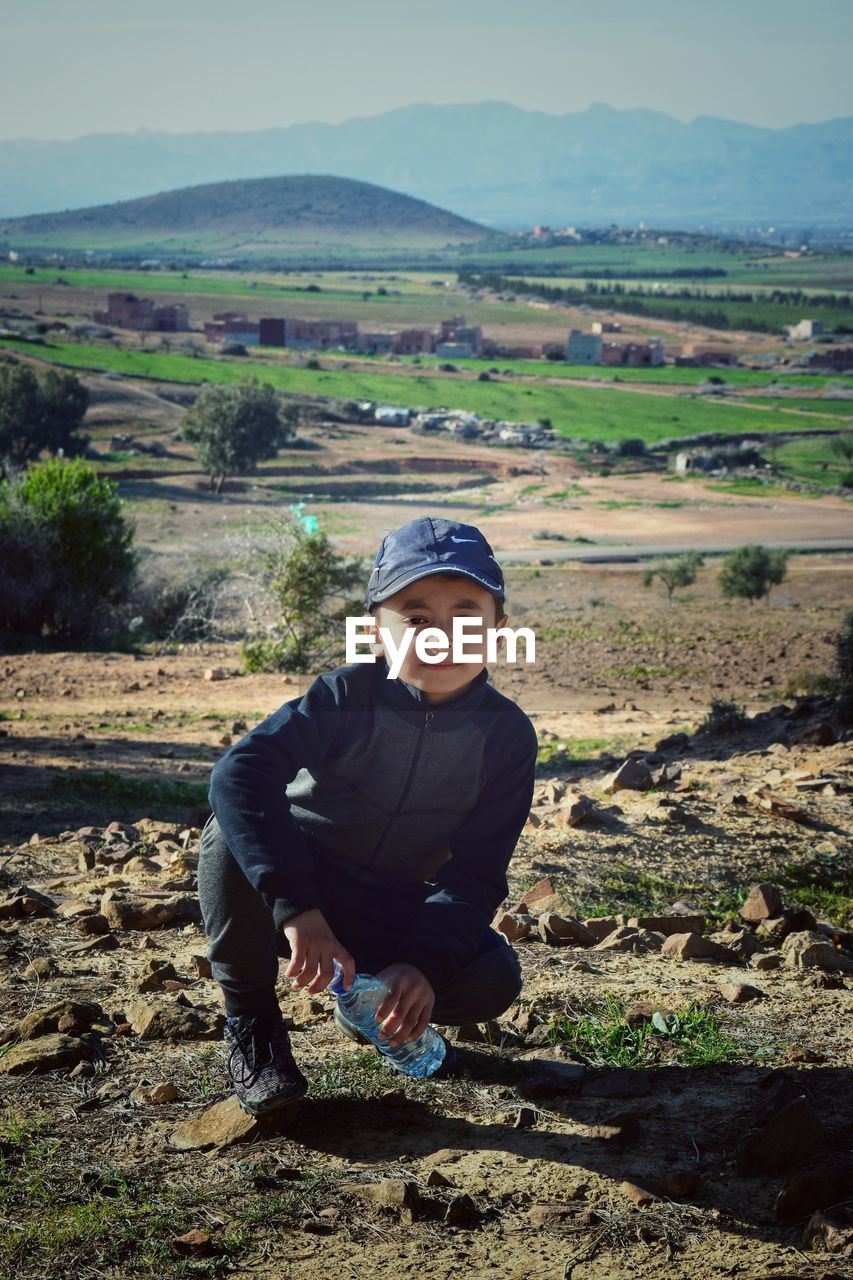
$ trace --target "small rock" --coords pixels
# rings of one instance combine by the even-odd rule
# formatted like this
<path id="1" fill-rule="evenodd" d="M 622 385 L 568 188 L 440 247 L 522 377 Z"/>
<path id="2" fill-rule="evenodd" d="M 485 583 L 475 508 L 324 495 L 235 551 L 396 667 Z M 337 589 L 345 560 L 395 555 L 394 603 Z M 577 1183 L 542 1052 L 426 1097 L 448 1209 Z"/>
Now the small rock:
<path id="1" fill-rule="evenodd" d="M 849 972 L 853 971 L 853 963 L 841 954 L 830 941 L 821 934 L 809 931 L 788 934 L 782 944 L 782 953 L 788 966 L 798 968 L 819 968 L 824 970 Z"/>
<path id="2" fill-rule="evenodd" d="M 367 1184 L 364 1189 L 364 1194 L 375 1203 L 385 1208 L 400 1210 L 408 1210 L 413 1217 L 417 1215 L 420 1205 L 420 1197 L 416 1184 L 402 1179 L 390 1178 L 383 1178 L 377 1183 Z"/>
<path id="3" fill-rule="evenodd" d="M 605 780 L 602 788 L 605 792 L 610 793 L 622 790 L 647 791 L 653 784 L 652 772 L 647 765 L 636 759 L 629 757 L 618 769 Z"/>
<path id="4" fill-rule="evenodd" d="M 58 966 L 52 956 L 41 956 L 33 959 L 24 969 L 24 976 L 28 978 L 35 978 L 48 979 L 59 975 L 60 971 Z"/>
<path id="5" fill-rule="evenodd" d="M 725 962 L 732 962 L 735 958 L 727 948 L 694 932 L 670 935 L 665 941 L 662 948 L 662 954 L 677 959 L 715 960 Z"/>
<path id="6" fill-rule="evenodd" d="M 69 1073 L 69 1078 L 75 1079 L 78 1078 L 89 1078 L 95 1075 L 95 1068 L 91 1061 L 87 1059 L 81 1059 L 73 1068 Z"/>
<path id="7" fill-rule="evenodd" d="M 853 1222 L 842 1223 L 819 1212 L 814 1214 L 807 1224 L 803 1237 L 803 1243 L 808 1249 L 847 1256 L 853 1256 Z"/>
<path id="8" fill-rule="evenodd" d="M 623 1181 L 620 1188 L 625 1195 L 635 1204 L 639 1207 L 644 1207 L 655 1202 L 660 1198 L 657 1195 L 630 1181 Z"/>
<path id="9" fill-rule="evenodd" d="M 66 953 L 79 955 L 97 951 L 108 951 L 118 949 L 119 943 L 114 934 L 110 933 L 102 936 L 96 936 L 82 942 L 69 945 L 65 948 Z M 95 916 L 87 919 L 95 919 Z"/>
<path id="10" fill-rule="evenodd" d="M 426 1178 L 426 1185 L 430 1188 L 449 1188 L 453 1186 L 452 1181 L 438 1169 L 431 1169 Z"/>
<path id="11" fill-rule="evenodd" d="M 180 1095 L 177 1086 L 171 1082 L 163 1082 L 155 1085 L 138 1087 L 132 1091 L 130 1096 L 140 1102 L 161 1105 L 176 1101 Z"/>
<path id="12" fill-rule="evenodd" d="M 110 933 L 110 926 L 106 919 L 100 912 L 78 918 L 75 922 L 77 931 L 82 934 L 88 936 L 102 936 Z"/>
<path id="13" fill-rule="evenodd" d="M 141 974 L 134 982 L 133 989 L 140 993 L 152 992 L 162 987 L 166 979 L 177 979 L 177 973 L 171 962 L 154 959 L 147 962 L 143 969 Z"/>
<path id="14" fill-rule="evenodd" d="M 218 1040 L 224 1026 L 225 1016 L 221 1013 L 208 1013 L 199 1009 L 182 1007 L 175 1003 L 143 1001 L 133 1001 L 127 1008 L 128 1021 L 141 1040 L 159 1040 L 178 1041 L 190 1039 Z"/>
<path id="15" fill-rule="evenodd" d="M 623 1016 L 622 1020 L 625 1025 L 632 1029 L 638 1029 L 653 1018 L 658 1013 L 664 1018 L 671 1016 L 673 1011 L 651 1002 L 637 1002 L 628 1009 Z"/>
<path id="16" fill-rule="evenodd" d="M 668 1169 L 659 1181 L 659 1186 L 662 1194 L 670 1198 L 677 1199 L 684 1198 L 692 1195 L 698 1187 L 700 1180 L 700 1175 L 698 1170 L 694 1168 L 686 1169 Z"/>
<path id="17" fill-rule="evenodd" d="M 215 1245 L 208 1232 L 204 1229 L 196 1228 L 172 1239 L 172 1247 L 180 1256 L 194 1258 L 201 1258 L 213 1255 L 216 1251 Z"/>
<path id="18" fill-rule="evenodd" d="M 530 1128 L 536 1124 L 537 1114 L 534 1109 L 527 1107 L 521 1107 L 518 1111 L 513 1124 L 514 1129 Z"/>
<path id="19" fill-rule="evenodd" d="M 657 951 L 661 949 L 664 941 L 663 935 L 653 933 L 649 930 L 639 929 L 628 926 L 620 926 L 594 947 L 595 951 L 617 951 L 628 952 Z"/>
<path id="20" fill-rule="evenodd" d="M 668 915 L 652 915 L 640 917 L 631 917 L 625 922 L 630 927 L 638 929 L 644 929 L 663 934 L 667 937 L 676 934 L 688 932 L 704 933 L 706 922 L 704 915 L 666 914 Z"/>
<path id="21" fill-rule="evenodd" d="M 443 1220 L 445 1224 L 453 1226 L 463 1226 L 470 1225 L 481 1217 L 481 1212 L 478 1206 L 471 1196 L 467 1194 L 462 1194 L 453 1197 L 449 1202 Z"/>
<path id="22" fill-rule="evenodd" d="M 510 944 L 522 941 L 530 936 L 533 928 L 532 919 L 510 912 L 504 911 L 497 914 L 492 926 L 505 937 Z"/>
<path id="23" fill-rule="evenodd" d="M 757 999 L 765 998 L 765 993 L 759 989 L 746 983 L 738 982 L 722 983 L 717 988 L 723 999 L 730 1003 L 736 1004 L 745 1003 Z"/>
<path id="24" fill-rule="evenodd" d="M 93 1036 L 79 1037 L 56 1033 L 42 1036 L 37 1039 L 15 1044 L 0 1059 L 0 1074 L 16 1075 L 47 1072 L 62 1067 L 76 1065 L 82 1058 L 91 1058 L 97 1051 L 97 1038 Z"/>
<path id="25" fill-rule="evenodd" d="M 759 971 L 770 971 L 778 968 L 783 964 L 783 959 L 781 955 L 777 953 L 765 953 L 755 954 L 751 959 L 750 963 L 752 967 Z"/>
<path id="26" fill-rule="evenodd" d="M 752 922 L 762 921 L 781 915 L 783 908 L 783 901 L 779 889 L 771 883 L 760 883 L 752 887 L 746 900 L 740 909 L 739 914 L 745 920 Z"/>
<path id="27" fill-rule="evenodd" d="M 527 1212 L 528 1219 L 534 1226 L 550 1228 L 556 1227 L 577 1216 L 578 1210 L 578 1205 L 558 1203 L 542 1203 L 532 1205 Z"/>
<path id="28" fill-rule="evenodd" d="M 596 937 L 578 921 L 572 917 L 565 917 L 552 913 L 545 913 L 539 916 L 537 928 L 540 936 L 543 941 L 552 945 L 563 946 L 594 946 Z"/>
<path id="29" fill-rule="evenodd" d="M 296 1114 L 295 1106 L 283 1108 L 267 1117 L 254 1117 L 243 1112 L 236 1097 L 232 1095 L 189 1120 L 179 1124 L 170 1136 L 170 1145 L 179 1150 L 202 1150 L 210 1148 L 224 1149 L 237 1143 L 246 1142 L 270 1133 L 275 1133 L 285 1119 Z"/>
<path id="30" fill-rule="evenodd" d="M 205 955 L 196 954 L 191 955 L 191 961 L 196 974 L 199 978 L 212 978 L 212 973 L 211 963 Z"/>
<path id="31" fill-rule="evenodd" d="M 610 1147 L 621 1149 L 630 1145 L 639 1138 L 641 1130 L 640 1117 L 633 1113 L 626 1113 L 617 1115 L 604 1122 L 591 1126 L 586 1129 L 584 1136 L 605 1144 Z"/>
<path id="32" fill-rule="evenodd" d="M 204 670 L 204 681 L 213 682 L 218 682 L 226 679 L 226 672 L 224 668 L 220 667 L 211 667 Z"/>
<path id="33" fill-rule="evenodd" d="M 787 1103 L 760 1128 L 746 1135 L 738 1151 L 737 1164 L 740 1172 L 747 1175 L 783 1173 L 802 1164 L 825 1151 L 828 1139 L 822 1122 L 805 1097 L 800 1096 Z"/>
<path id="34" fill-rule="evenodd" d="M 616 929 L 626 924 L 626 920 L 622 914 L 617 916 L 597 917 L 585 918 L 582 923 L 594 936 L 597 941 L 601 941 L 608 936 Z"/>

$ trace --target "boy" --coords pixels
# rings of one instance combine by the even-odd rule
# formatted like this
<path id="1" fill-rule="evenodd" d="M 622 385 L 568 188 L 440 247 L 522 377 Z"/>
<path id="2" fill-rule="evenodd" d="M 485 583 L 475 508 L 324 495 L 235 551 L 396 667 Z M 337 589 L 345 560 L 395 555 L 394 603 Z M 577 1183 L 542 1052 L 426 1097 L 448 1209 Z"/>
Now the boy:
<path id="1" fill-rule="evenodd" d="M 390 990 L 377 1012 L 390 1047 L 419 1036 L 431 1021 L 453 1026 L 496 1018 L 516 999 L 522 986 L 518 957 L 489 921 L 507 893 L 506 868 L 531 807 L 537 746 L 535 727 L 519 707 L 487 683 L 484 628 L 505 626 L 503 574 L 486 539 L 475 526 L 425 516 L 395 529 L 382 540 L 368 585 L 365 607 L 374 620 L 368 633 L 377 661 L 347 664 L 317 677 L 303 696 L 286 703 L 230 748 L 211 771 L 211 816 L 202 832 L 198 884 L 212 970 L 224 993 L 229 1076 L 243 1111 L 259 1115 L 303 1097 L 308 1083 L 294 1061 L 275 993 L 279 954 L 290 958 L 285 977 L 312 995 L 326 987 L 339 960 L 348 987 L 357 971 L 377 974 Z M 379 627 L 392 634 L 398 653 L 407 628 L 439 627 L 450 643 L 456 616 L 478 620 L 466 630 L 465 650 L 476 662 L 425 664 L 411 642 L 397 677 L 391 679 Z M 455 1053 L 450 1046 L 438 1074 L 452 1073 Z M 344 1034 L 358 1035 L 337 1009 L 336 1022 Z"/>

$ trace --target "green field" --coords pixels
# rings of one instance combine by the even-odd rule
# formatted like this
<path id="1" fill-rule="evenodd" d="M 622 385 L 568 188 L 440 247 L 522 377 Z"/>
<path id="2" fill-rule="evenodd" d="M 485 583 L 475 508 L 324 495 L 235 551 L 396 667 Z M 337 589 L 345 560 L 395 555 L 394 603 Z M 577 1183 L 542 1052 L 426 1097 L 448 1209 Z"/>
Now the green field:
<path id="1" fill-rule="evenodd" d="M 844 477 L 849 477 L 853 468 L 833 453 L 828 439 L 819 437 L 814 439 L 800 439 L 783 444 L 773 451 L 775 465 L 782 474 L 828 486 L 840 485 Z"/>
<path id="2" fill-rule="evenodd" d="M 484 417 L 518 421 L 550 420 L 562 435 L 611 443 L 627 437 L 641 437 L 648 442 L 709 431 L 725 433 L 791 430 L 793 416 L 770 409 L 760 409 L 612 389 L 521 383 L 488 383 L 437 376 L 306 369 L 275 363 L 146 353 L 96 345 L 58 342 L 35 348 L 27 344 L 4 340 L 0 346 L 69 367 L 199 385 L 205 382 L 234 383 L 251 373 L 283 392 L 355 400 L 375 400 L 422 408 L 453 407 L 478 413 Z"/>

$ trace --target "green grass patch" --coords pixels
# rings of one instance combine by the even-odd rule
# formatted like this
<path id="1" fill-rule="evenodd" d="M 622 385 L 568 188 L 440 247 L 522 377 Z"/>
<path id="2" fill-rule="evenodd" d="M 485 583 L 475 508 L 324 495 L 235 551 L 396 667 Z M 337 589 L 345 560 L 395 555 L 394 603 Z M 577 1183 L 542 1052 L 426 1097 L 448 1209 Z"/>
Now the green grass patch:
<path id="1" fill-rule="evenodd" d="M 853 857 L 831 849 L 818 850 L 814 857 L 803 863 L 786 862 L 776 881 L 791 901 L 809 909 L 820 919 L 842 928 L 849 928 L 853 918 Z"/>
<path id="2" fill-rule="evenodd" d="M 139 804 L 153 808 L 204 807 L 207 803 L 208 785 L 203 783 L 173 782 L 127 777 L 109 770 L 97 771 L 69 770 L 51 778 L 51 788 L 61 795 L 67 795 L 83 801 L 89 798 L 96 800 L 109 799 L 122 802 Z"/>
<path id="3" fill-rule="evenodd" d="M 737 495 L 743 497 L 754 497 L 770 499 L 780 499 L 793 500 L 810 496 L 806 494 L 800 494 L 788 489 L 781 485 L 750 477 L 732 477 L 734 478 L 707 483 L 704 487 L 710 490 Z"/>
<path id="4" fill-rule="evenodd" d="M 549 1029 L 549 1042 L 567 1045 L 577 1058 L 588 1065 L 600 1067 L 652 1067 L 667 1064 L 698 1067 L 741 1060 L 748 1056 L 743 1045 L 722 1029 L 715 1017 L 695 1004 L 665 1017 L 659 1013 L 637 1027 L 629 1027 L 623 1022 L 625 1007 L 613 994 L 607 993 L 591 1012 L 581 1014 L 567 1013 L 555 1019 Z"/>
<path id="5" fill-rule="evenodd" d="M 549 739 L 540 745 L 537 755 L 537 765 L 554 769 L 568 768 L 574 765 L 594 762 L 596 758 L 605 753 L 609 754 L 618 749 L 619 745 L 617 739 L 592 737 L 592 738 Z"/>
<path id="6" fill-rule="evenodd" d="M 640 437 L 649 442 L 707 431 L 726 433 L 757 431 L 791 430 L 791 415 L 692 399 L 570 386 L 515 383 L 488 383 L 437 376 L 346 371 L 317 371 L 289 366 L 275 361 L 235 361 L 149 353 L 93 344 L 55 342 L 38 349 L 39 358 L 71 368 L 118 371 L 125 375 L 198 385 L 204 382 L 235 384 L 250 373 L 282 392 L 357 400 L 373 400 L 426 409 L 448 406 L 478 413 L 487 418 L 514 421 L 551 420 L 556 431 L 566 436 L 614 443 L 626 437 Z M 27 344 L 3 340 L 0 349 L 25 350 Z"/>
<path id="7" fill-rule="evenodd" d="M 774 463 L 781 473 L 792 478 L 810 481 L 824 486 L 833 487 L 839 485 L 851 470 L 850 464 L 836 455 L 832 450 L 830 437 L 799 438 L 781 445 L 771 453 Z"/>
<path id="8" fill-rule="evenodd" d="M 0 1238 L 0 1261 L 5 1275 L 31 1279 L 73 1274 L 84 1258 L 86 1273 L 156 1277 L 220 1276 L 229 1269 L 229 1259 L 241 1246 L 234 1237 L 222 1236 L 217 1256 L 196 1260 L 181 1258 L 171 1245 L 173 1238 L 193 1228 L 207 1225 L 206 1211 L 212 1202 L 206 1188 L 195 1199 L 186 1189 L 159 1178 L 151 1180 L 101 1164 L 82 1169 L 80 1158 L 67 1138 L 52 1136 L 44 1125 L 24 1123 L 7 1113 L 0 1145 L 0 1212 L 5 1222 Z"/>

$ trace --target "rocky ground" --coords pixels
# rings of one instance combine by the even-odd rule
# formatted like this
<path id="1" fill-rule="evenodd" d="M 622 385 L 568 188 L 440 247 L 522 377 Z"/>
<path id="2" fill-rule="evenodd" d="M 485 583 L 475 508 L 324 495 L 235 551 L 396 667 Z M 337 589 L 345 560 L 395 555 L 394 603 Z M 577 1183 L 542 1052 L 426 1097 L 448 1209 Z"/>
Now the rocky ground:
<path id="1" fill-rule="evenodd" d="M 542 777 L 512 867 L 511 894 L 494 921 L 517 946 L 526 979 L 521 1001 L 496 1024 L 447 1030 L 463 1051 L 464 1075 L 443 1081 L 412 1082 L 388 1071 L 376 1051 L 343 1041 L 331 1021 L 332 996 L 306 997 L 281 980 L 279 994 L 311 1092 L 283 1120 L 259 1122 L 242 1113 L 225 1085 L 220 994 L 209 973 L 195 890 L 198 828 L 150 816 L 19 839 L 0 850 L 0 985 L 4 999 L 0 1084 L 4 1113 L 0 1259 L 11 1277 L 233 1274 L 311 1280 L 324 1274 L 601 1280 L 617 1277 L 846 1277 L 853 1272 L 850 1145 L 853 1134 L 850 790 L 853 783 L 853 744 L 827 698 L 812 697 L 760 712 L 730 735 L 677 732 L 630 753 L 579 763 L 561 757 L 559 735 L 544 732 Z"/>

